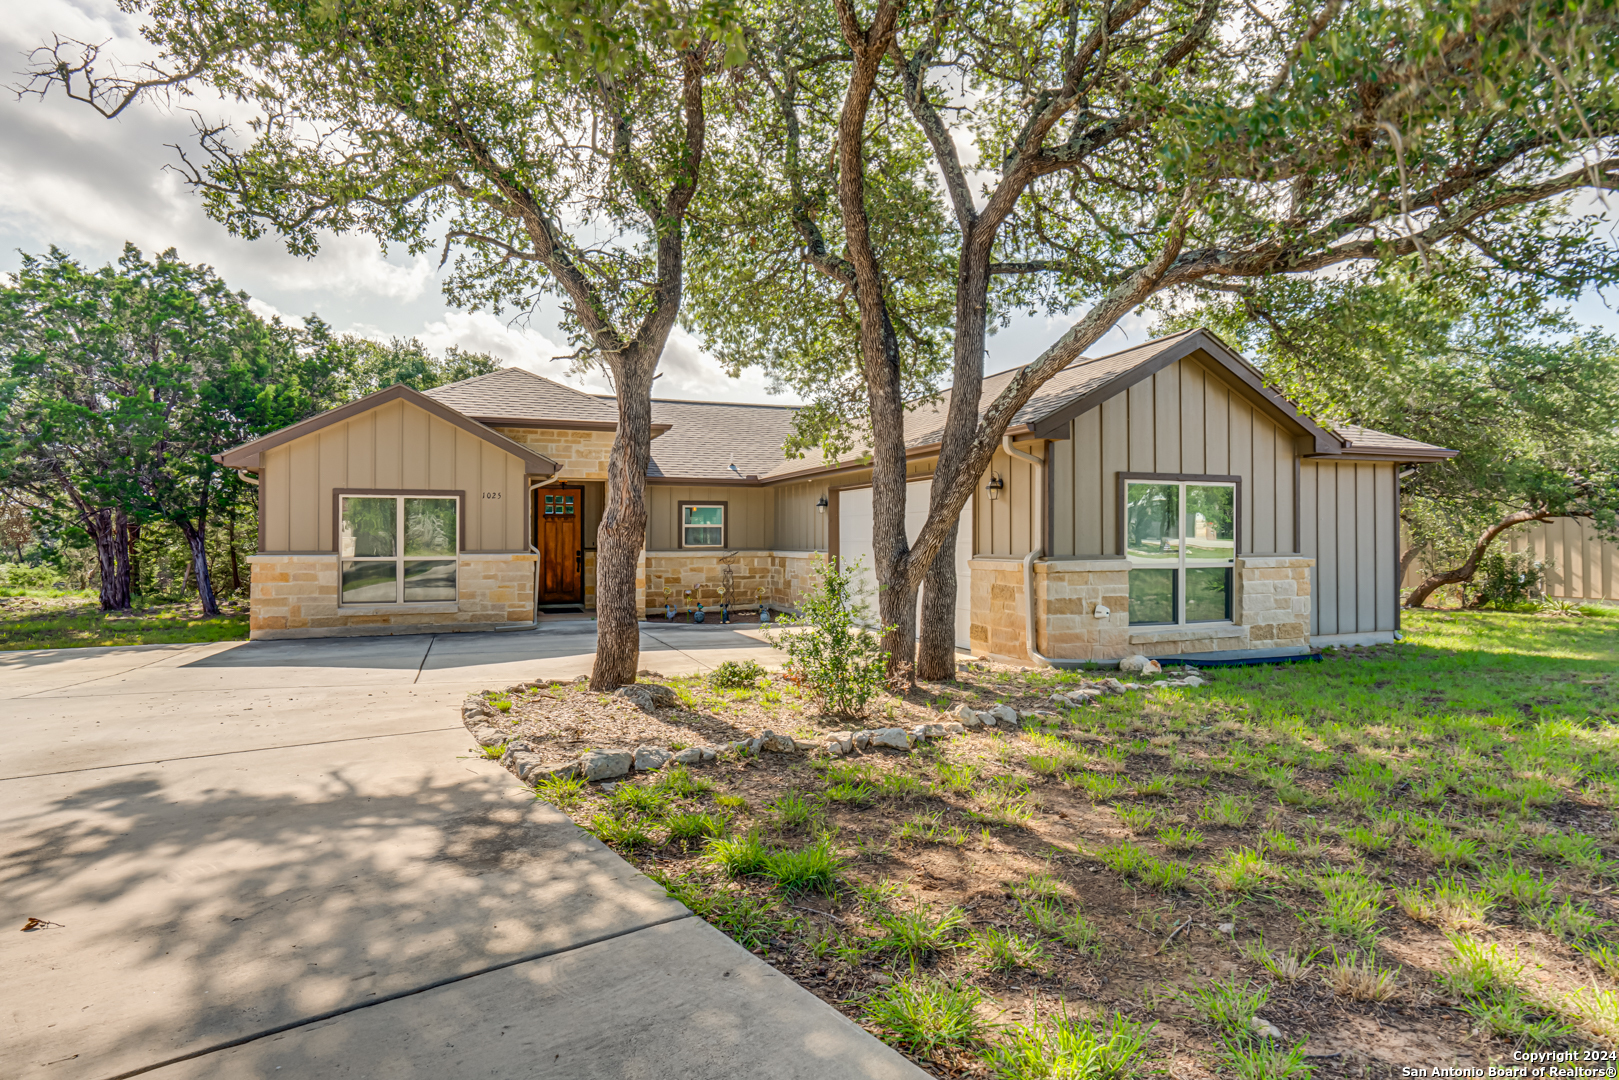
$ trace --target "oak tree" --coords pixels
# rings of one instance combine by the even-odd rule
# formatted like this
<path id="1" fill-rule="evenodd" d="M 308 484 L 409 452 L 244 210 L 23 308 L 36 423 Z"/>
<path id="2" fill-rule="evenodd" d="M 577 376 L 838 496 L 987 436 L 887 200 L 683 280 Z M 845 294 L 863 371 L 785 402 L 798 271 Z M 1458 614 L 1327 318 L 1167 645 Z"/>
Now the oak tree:
<path id="1" fill-rule="evenodd" d="M 749 133 L 761 141 L 701 234 L 715 249 L 700 261 L 717 284 L 692 283 L 695 297 L 736 317 L 759 313 L 748 330 L 717 334 L 786 370 L 777 377 L 794 382 L 793 336 L 812 328 L 838 344 L 812 350 L 817 363 L 843 346 L 865 392 L 866 443 L 871 456 L 880 616 L 896 668 L 915 655 L 915 591 L 925 583 L 919 674 L 937 680 L 953 673 L 954 523 L 1020 407 L 1144 300 L 1194 287 L 1230 288 L 1280 275 L 1321 275 L 1384 259 L 1466 249 L 1509 275 L 1553 274 L 1568 280 L 1609 273 L 1614 260 L 1592 217 L 1570 212 L 1571 196 L 1614 188 L 1616 6 L 1609 0 L 1445 0 L 1428 6 L 1382 0 L 1290 0 L 1262 7 L 1223 0 L 935 0 L 827 0 L 830 6 L 767 4 L 752 13 L 749 73 L 757 84 Z M 929 339 L 950 341 L 950 394 L 927 522 L 909 543 L 904 530 L 906 377 Z M 1013 311 L 1041 309 L 1071 325 L 980 408 L 986 333 Z M 929 266 L 944 261 L 950 311 L 939 317 Z M 726 321 L 692 311 L 707 333 Z M 749 293 L 747 303 L 715 301 L 714 296 Z M 790 259 L 812 272 L 787 273 Z"/>

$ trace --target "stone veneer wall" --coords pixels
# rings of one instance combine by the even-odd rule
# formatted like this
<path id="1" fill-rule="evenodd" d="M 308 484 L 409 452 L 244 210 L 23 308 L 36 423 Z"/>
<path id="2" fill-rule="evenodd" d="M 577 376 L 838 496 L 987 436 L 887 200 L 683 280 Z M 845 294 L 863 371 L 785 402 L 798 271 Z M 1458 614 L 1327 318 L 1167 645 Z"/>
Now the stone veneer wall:
<path id="1" fill-rule="evenodd" d="M 494 426 L 495 430 L 521 444 L 556 461 L 559 467 L 557 475 L 564 481 L 606 480 L 609 455 L 615 435 L 614 431 L 580 431 L 559 429 Z"/>
<path id="2" fill-rule="evenodd" d="M 666 602 L 664 589 L 667 584 L 673 591 L 669 598 L 682 611 L 699 599 L 708 608 L 720 603 L 724 567 L 719 554 L 700 554 L 689 551 L 643 552 L 638 568 L 637 587 L 644 613 L 661 613 Z M 790 551 L 746 550 L 734 553 L 731 563 L 734 608 L 753 609 L 759 604 L 758 590 L 766 590 L 766 604 L 777 610 L 793 610 L 799 597 L 809 587 L 815 558 L 823 553 Z M 684 592 L 693 591 L 689 600 Z"/>
<path id="3" fill-rule="evenodd" d="M 1285 555 L 1240 557 L 1236 564 L 1235 618 L 1231 624 L 1137 627 L 1129 626 L 1128 565 L 1121 560 L 1047 560 L 1034 564 L 1040 653 L 1054 658 L 1108 661 L 1139 653 L 1151 656 L 1205 651 L 1309 646 L 1310 573 L 1313 559 Z M 975 653 L 1020 663 L 1029 662 L 1022 560 L 974 558 L 971 562 L 971 645 Z M 1110 611 L 1100 619 L 1094 614 L 1098 603 Z"/>
<path id="4" fill-rule="evenodd" d="M 339 605 L 339 559 L 328 555 L 259 555 L 251 557 L 251 639 L 404 634 L 488 629 L 501 624 L 532 622 L 533 618 L 535 555 L 528 553 L 462 554 L 458 561 L 458 601 L 417 604 Z"/>

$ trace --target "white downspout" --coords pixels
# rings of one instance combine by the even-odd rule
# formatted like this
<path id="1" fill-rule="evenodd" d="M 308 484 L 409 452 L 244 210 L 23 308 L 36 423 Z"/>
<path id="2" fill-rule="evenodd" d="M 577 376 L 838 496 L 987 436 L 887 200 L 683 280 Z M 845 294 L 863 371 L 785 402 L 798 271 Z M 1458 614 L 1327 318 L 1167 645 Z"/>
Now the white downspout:
<path id="1" fill-rule="evenodd" d="M 1044 554 L 1042 547 L 1033 546 L 1023 561 L 1023 578 L 1026 601 L 1026 622 L 1027 650 L 1031 658 L 1039 664 L 1050 667 L 1058 666 L 1053 660 L 1039 653 L 1037 649 L 1037 622 L 1033 562 Z M 1016 448 L 1013 444 L 1011 436 L 1002 434 L 1002 449 L 1010 457 L 1030 462 L 1035 468 L 1035 482 L 1031 487 L 1044 498 L 1044 470 L 1047 464 L 1043 459 Z"/>
<path id="2" fill-rule="evenodd" d="M 239 479 L 243 482 L 256 487 L 260 486 L 260 481 L 258 477 L 254 476 L 249 476 L 247 471 L 239 468 L 237 472 Z"/>

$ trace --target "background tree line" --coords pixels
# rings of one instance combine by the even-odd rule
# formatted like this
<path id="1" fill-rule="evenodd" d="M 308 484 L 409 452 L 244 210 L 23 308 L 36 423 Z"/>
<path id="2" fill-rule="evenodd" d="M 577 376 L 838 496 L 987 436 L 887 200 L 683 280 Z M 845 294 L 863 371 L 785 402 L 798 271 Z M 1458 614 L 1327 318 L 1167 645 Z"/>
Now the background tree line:
<path id="1" fill-rule="evenodd" d="M 0 284 L 0 540 L 16 561 L 51 565 L 64 579 L 96 582 L 103 610 L 128 610 L 138 594 L 196 594 L 206 615 L 218 614 L 218 593 L 245 595 L 249 578 L 246 557 L 256 551 L 257 507 L 254 487 L 234 471 L 219 466 L 212 455 L 398 381 L 422 389 L 492 371 L 499 365 L 491 356 L 452 350 L 435 358 L 415 339 L 383 343 L 339 333 L 313 315 L 301 327 L 259 316 L 207 266 L 185 263 L 172 248 L 151 260 L 128 244 L 116 263 L 90 270 L 59 249 L 24 257 L 21 268 Z"/>

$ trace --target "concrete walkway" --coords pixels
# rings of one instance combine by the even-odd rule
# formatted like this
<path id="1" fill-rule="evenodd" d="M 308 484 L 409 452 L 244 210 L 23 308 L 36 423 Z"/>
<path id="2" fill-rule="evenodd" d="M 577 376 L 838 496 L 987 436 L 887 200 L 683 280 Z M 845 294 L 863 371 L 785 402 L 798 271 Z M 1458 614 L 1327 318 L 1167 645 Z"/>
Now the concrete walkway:
<path id="1" fill-rule="evenodd" d="M 515 633 L 0 653 L 0 930 L 0 1074 L 9 1077 L 436 1077 L 922 1077 L 920 1070 L 664 896 L 663 891 L 492 764 L 471 757 L 456 705 L 467 690 L 589 671 L 594 624 L 558 622 Z M 661 626 L 644 636 L 642 666 L 668 675 L 702 671 L 730 658 L 777 659 L 755 630 Z M 30 916 L 62 925 L 18 934 Z"/>

